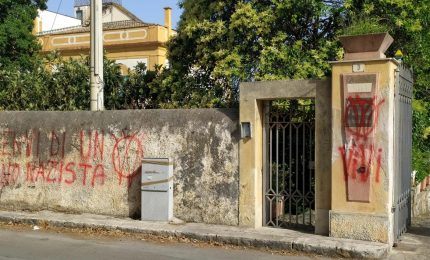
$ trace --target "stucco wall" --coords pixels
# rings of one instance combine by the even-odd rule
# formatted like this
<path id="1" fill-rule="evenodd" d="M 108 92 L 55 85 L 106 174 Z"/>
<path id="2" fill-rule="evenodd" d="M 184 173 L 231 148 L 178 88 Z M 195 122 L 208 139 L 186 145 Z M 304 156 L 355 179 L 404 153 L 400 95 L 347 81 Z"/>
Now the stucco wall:
<path id="1" fill-rule="evenodd" d="M 39 210 L 48 209 L 69 212 L 85 212 L 110 215 L 140 217 L 140 163 L 142 158 L 169 157 L 174 160 L 174 216 L 187 221 L 234 225 L 238 225 L 238 198 L 239 194 L 238 151 L 239 132 L 237 110 L 206 110 L 154 110 L 132 111 L 80 112 L 0 112 L 0 209 Z"/>
<path id="2" fill-rule="evenodd" d="M 64 15 L 58 14 L 54 12 L 46 10 L 42 11 L 39 10 L 38 13 L 39 20 L 40 20 L 42 25 L 40 29 L 39 27 L 39 32 L 60 29 L 75 26 L 80 26 L 82 22 L 78 19 Z"/>
<path id="3" fill-rule="evenodd" d="M 411 201 L 412 209 L 412 217 L 415 217 L 427 214 L 430 212 L 430 189 L 427 188 L 423 190 L 421 190 L 421 183 L 418 184 L 418 185 L 412 188 L 411 194 L 412 202 Z M 426 183 L 426 180 L 422 181 Z"/>

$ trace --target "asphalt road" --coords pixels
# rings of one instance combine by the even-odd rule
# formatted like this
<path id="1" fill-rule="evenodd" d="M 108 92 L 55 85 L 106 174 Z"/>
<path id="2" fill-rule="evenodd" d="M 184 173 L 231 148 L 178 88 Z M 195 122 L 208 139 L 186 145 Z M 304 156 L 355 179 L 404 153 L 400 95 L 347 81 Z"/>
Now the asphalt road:
<path id="1" fill-rule="evenodd" d="M 148 259 L 152 260 L 171 259 L 217 259 L 247 260 L 258 259 L 292 259 L 303 260 L 312 258 L 301 256 L 289 256 L 273 255 L 269 252 L 250 250 L 227 249 L 216 247 L 197 247 L 190 245 L 179 243 L 170 243 L 164 244 L 135 240 L 129 240 L 88 238 L 83 235 L 75 235 L 51 233 L 42 231 L 28 231 L 0 230 L 0 259 L 59 259 L 63 260 L 68 259 L 113 259 L 117 260 L 136 259 Z"/>

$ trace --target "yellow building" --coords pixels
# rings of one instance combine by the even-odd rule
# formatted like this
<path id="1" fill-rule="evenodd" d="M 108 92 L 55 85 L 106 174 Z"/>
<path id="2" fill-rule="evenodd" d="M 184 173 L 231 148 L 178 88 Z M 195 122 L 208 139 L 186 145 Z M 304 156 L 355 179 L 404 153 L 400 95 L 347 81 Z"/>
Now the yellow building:
<path id="1" fill-rule="evenodd" d="M 171 13 L 171 8 L 167 7 L 164 9 L 165 15 L 165 24 L 163 25 L 146 23 L 142 21 L 121 5 L 121 1 L 117 0 L 103 0 L 103 33 L 104 47 L 107 57 L 122 65 L 123 72 L 126 73 L 127 69 L 132 68 L 140 62 L 145 63 L 149 69 L 153 69 L 157 65 L 167 65 L 166 51 L 167 53 L 166 44 L 169 38 L 177 32 L 172 30 Z M 63 58 L 76 57 L 89 55 L 90 47 L 90 27 L 91 19 L 90 14 L 89 0 L 75 0 L 75 19 L 79 19 L 81 25 L 69 26 L 59 29 L 45 31 L 43 27 L 44 22 L 43 18 L 48 16 L 39 15 L 35 22 L 35 32 L 42 46 L 41 54 L 47 54 L 53 51 L 58 51 Z"/>

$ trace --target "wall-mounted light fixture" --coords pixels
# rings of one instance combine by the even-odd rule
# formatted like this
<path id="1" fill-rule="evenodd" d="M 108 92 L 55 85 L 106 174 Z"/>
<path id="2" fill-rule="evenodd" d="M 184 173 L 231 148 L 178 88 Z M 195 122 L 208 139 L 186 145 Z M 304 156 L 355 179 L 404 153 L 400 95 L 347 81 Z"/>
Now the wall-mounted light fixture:
<path id="1" fill-rule="evenodd" d="M 243 139 L 250 138 L 252 137 L 252 133 L 251 124 L 250 122 L 241 122 L 241 138 Z"/>

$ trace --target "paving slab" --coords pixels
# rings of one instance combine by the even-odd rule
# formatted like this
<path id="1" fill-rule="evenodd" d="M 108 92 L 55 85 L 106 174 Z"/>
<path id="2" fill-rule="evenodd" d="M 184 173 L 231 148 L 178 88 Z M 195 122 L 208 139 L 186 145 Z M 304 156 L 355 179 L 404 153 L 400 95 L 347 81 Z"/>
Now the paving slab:
<path id="1" fill-rule="evenodd" d="M 390 253 L 389 260 L 411 260 L 430 259 L 430 214 L 423 215 L 413 218 L 411 227 L 406 234 L 403 235 L 397 247 L 393 248 L 392 252 Z"/>
<path id="2" fill-rule="evenodd" d="M 365 258 L 373 259 L 386 257 L 390 251 L 390 246 L 381 243 L 329 237 L 305 233 L 297 231 L 284 229 L 264 228 L 253 229 L 234 226 L 226 226 L 195 223 L 185 223 L 181 225 L 158 222 L 140 221 L 127 218 L 118 218 L 110 216 L 105 216 L 89 214 L 67 214 L 48 211 L 34 212 L 20 212 L 0 211 L 0 221 L 37 225 L 41 223 L 46 223 L 53 226 L 71 228 L 99 228 L 109 230 L 119 230 L 125 232 L 182 237 L 204 241 L 224 243 L 233 245 L 275 249 L 280 250 L 293 250 L 302 252 L 334 257 Z"/>

